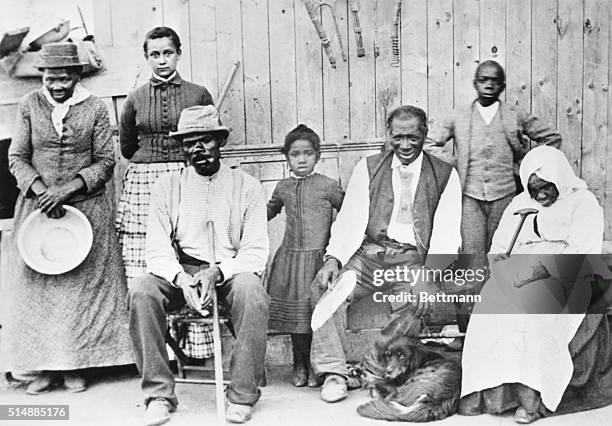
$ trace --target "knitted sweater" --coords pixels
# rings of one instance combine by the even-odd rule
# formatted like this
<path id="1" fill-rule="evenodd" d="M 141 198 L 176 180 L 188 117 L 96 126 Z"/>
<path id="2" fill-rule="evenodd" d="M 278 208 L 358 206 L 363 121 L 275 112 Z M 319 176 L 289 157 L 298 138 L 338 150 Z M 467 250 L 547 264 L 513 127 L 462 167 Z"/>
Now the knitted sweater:
<path id="1" fill-rule="evenodd" d="M 133 162 L 142 163 L 167 162 L 184 162 L 184 155 L 179 143 L 168 135 L 170 131 L 176 131 L 180 114 L 183 109 L 191 106 L 213 104 L 212 97 L 205 87 L 182 80 L 178 73 L 166 83 L 152 78 L 145 84 L 129 93 L 122 111 L 120 123 L 120 142 L 122 155 Z"/>

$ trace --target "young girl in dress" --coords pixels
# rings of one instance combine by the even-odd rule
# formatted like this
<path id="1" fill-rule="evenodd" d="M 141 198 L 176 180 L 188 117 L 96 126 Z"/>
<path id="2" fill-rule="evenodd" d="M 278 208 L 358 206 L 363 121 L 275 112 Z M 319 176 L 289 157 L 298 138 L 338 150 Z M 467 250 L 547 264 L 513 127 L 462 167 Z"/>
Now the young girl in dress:
<path id="1" fill-rule="evenodd" d="M 340 210 L 344 193 L 338 182 L 323 175 L 314 172 L 314 168 L 320 157 L 320 137 L 312 130 L 301 123 L 287 135 L 282 151 L 285 155 L 291 172 L 291 177 L 284 179 L 278 183 L 267 206 L 268 221 L 279 214 L 284 206 L 286 215 L 286 226 L 283 241 L 275 255 L 270 272 L 268 290 L 271 297 L 269 327 L 275 330 L 291 333 L 294 363 L 293 374 L 293 384 L 298 387 L 304 386 L 308 383 L 314 385 L 314 376 L 309 377 L 309 357 L 312 334 L 310 324 L 311 317 L 310 292 L 310 285 L 316 273 L 323 264 L 323 255 L 329 239 L 333 213 L 333 209 Z"/>

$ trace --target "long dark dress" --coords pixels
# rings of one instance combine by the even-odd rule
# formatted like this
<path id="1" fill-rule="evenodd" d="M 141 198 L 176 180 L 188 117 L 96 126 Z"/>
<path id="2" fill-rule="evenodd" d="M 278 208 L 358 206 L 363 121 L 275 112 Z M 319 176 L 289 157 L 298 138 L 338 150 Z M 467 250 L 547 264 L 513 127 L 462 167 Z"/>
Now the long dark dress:
<path id="1" fill-rule="evenodd" d="M 283 240 L 275 255 L 271 268 L 268 284 L 268 292 L 271 297 L 269 327 L 275 330 L 292 333 L 311 333 L 310 323 L 311 315 L 310 294 L 309 287 L 316 273 L 322 267 L 324 251 L 329 240 L 331 223 L 334 209 L 339 210 L 344 196 L 343 190 L 336 181 L 318 173 L 314 173 L 304 178 L 287 178 L 278 183 L 268 204 L 268 220 L 276 216 L 285 206 L 286 218 L 286 226 Z"/>
<path id="2" fill-rule="evenodd" d="M 128 316 L 126 300 L 127 288 L 118 241 L 113 228 L 112 210 L 104 189 L 105 184 L 112 176 L 114 165 L 114 152 L 107 109 L 102 100 L 91 96 L 70 108 L 64 120 L 63 136 L 59 136 L 51 121 L 52 107 L 40 90 L 27 94 L 19 106 L 16 129 L 9 153 L 11 172 L 16 176 L 21 192 L 15 209 L 14 228 L 8 254 L 9 260 L 6 281 L 3 276 L 3 322 L 0 364 L 5 371 L 42 370 L 71 370 L 85 368 L 133 363 L 128 331 Z M 22 260 L 16 245 L 16 237 L 25 218 L 36 209 L 36 200 L 27 192 L 35 178 L 39 176 L 47 186 L 64 183 L 74 179 L 79 174 L 86 184 L 87 193 L 75 196 L 66 203 L 75 207 L 85 214 L 93 229 L 93 242 L 91 250 L 85 260 L 75 270 L 59 275 L 45 275 L 32 270 Z"/>

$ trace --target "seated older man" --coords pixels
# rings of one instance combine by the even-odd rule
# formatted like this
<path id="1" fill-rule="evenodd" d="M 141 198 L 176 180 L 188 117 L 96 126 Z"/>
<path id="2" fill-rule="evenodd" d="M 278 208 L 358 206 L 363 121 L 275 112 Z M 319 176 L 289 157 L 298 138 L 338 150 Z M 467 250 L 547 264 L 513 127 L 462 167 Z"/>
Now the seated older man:
<path id="1" fill-rule="evenodd" d="M 387 120 L 388 142 L 392 149 L 363 159 L 356 165 L 348 185 L 343 205 L 331 230 L 331 238 L 326 250 L 325 263 L 313 281 L 313 302 L 319 299 L 324 291 L 331 285 L 342 268 L 358 272 L 358 284 L 349 299 L 353 302 L 379 291 L 410 293 L 416 295 L 435 291 L 436 287 L 425 281 L 413 282 L 396 280 L 380 283 L 380 271 L 433 266 L 439 266 L 431 254 L 456 254 L 460 246 L 461 190 L 457 173 L 450 165 L 422 151 L 427 132 L 427 120 L 425 112 L 414 106 L 401 106 L 390 113 Z M 339 401 L 347 397 L 347 379 L 346 359 L 342 344 L 346 324 L 346 305 L 312 335 L 311 361 L 315 374 L 324 380 L 320 398 L 327 402 Z M 430 302 L 416 298 L 415 304 L 392 303 L 392 319 L 385 331 L 393 333 L 392 327 L 402 324 L 410 324 L 401 332 L 414 332 L 415 321 L 409 321 L 415 315 L 421 315 L 432 308 Z"/>
<path id="2" fill-rule="evenodd" d="M 166 329 L 166 313 L 180 308 L 186 304 L 196 311 L 202 311 L 214 290 L 230 307 L 236 340 L 230 363 L 231 383 L 227 391 L 228 406 L 226 417 L 229 422 L 243 423 L 249 420 L 253 406 L 260 397 L 258 386 L 263 380 L 269 298 L 262 286 L 260 276 L 265 267 L 269 249 L 266 218 L 266 201 L 261 185 L 257 180 L 241 171 L 236 172 L 220 163 L 220 148 L 227 140 L 230 131 L 220 124 L 217 111 L 212 105 L 186 108 L 181 114 L 177 131 L 170 134 L 182 142 L 189 166 L 182 170 L 163 175 L 155 184 L 152 190 L 146 245 L 147 274 L 134 281 L 129 296 L 130 330 L 137 366 L 142 376 L 142 386 L 146 399 L 145 424 L 150 426 L 166 423 L 179 402 L 174 392 L 175 382 L 170 368 L 164 340 Z M 240 211 L 231 211 L 234 179 L 242 179 Z M 205 234 L 207 221 L 213 221 L 215 241 L 213 257 Z M 210 265 L 211 258 L 219 260 L 218 264 Z"/>

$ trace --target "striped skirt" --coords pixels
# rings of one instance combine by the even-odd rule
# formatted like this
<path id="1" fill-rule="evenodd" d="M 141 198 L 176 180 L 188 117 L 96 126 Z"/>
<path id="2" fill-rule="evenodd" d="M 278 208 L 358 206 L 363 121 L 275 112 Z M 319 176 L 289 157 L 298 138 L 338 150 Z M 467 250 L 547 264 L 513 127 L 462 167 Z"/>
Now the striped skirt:
<path id="1" fill-rule="evenodd" d="M 123 259 L 129 288 L 135 278 L 146 273 L 145 250 L 146 231 L 151 188 L 159 177 L 168 172 L 182 169 L 185 164 L 178 162 L 167 162 L 163 163 L 130 163 L 126 171 L 123 181 L 123 189 L 117 209 L 115 226 L 122 248 Z M 200 324 L 191 324 L 188 329 L 186 338 L 182 340 L 182 348 L 187 356 L 194 358 L 208 358 L 213 356 L 212 339 L 212 326 Z"/>

